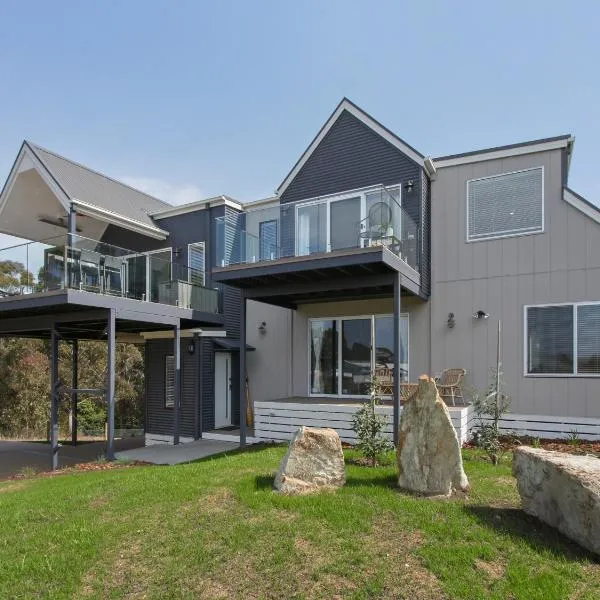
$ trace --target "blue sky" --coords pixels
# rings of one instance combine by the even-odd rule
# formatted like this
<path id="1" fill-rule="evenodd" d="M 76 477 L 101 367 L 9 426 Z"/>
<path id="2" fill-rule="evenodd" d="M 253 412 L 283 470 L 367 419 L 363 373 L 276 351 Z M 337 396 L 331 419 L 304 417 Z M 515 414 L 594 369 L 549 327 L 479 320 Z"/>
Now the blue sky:
<path id="1" fill-rule="evenodd" d="M 225 193 L 244 201 L 270 196 L 342 97 L 350 98 L 424 154 L 440 155 L 572 132 L 577 138 L 570 180 L 571 187 L 591 200 L 600 203 L 600 176 L 595 166 L 600 148 L 600 68 L 600 7 L 592 2 L 468 2 L 302 1 L 184 1 L 60 2 L 3 3 L 0 43 L 0 179 L 5 179 L 24 137 L 175 203 Z"/>

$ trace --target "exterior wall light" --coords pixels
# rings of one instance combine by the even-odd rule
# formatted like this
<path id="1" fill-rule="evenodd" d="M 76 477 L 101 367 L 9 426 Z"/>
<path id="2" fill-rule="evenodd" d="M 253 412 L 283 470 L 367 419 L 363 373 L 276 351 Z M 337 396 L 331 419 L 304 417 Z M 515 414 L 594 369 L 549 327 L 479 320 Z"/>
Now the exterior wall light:
<path id="1" fill-rule="evenodd" d="M 267 331 L 267 326 L 265 321 L 262 321 L 258 327 L 258 331 L 261 335 L 265 335 Z"/>
<path id="2" fill-rule="evenodd" d="M 193 339 L 188 343 L 187 348 L 188 354 L 193 355 L 195 352 L 195 342 Z"/>
<path id="3" fill-rule="evenodd" d="M 414 181 L 411 179 L 410 181 L 409 179 L 405 185 L 405 190 L 408 192 L 406 193 L 410 193 L 413 191 L 414 187 Z"/>
<path id="4" fill-rule="evenodd" d="M 483 319 L 487 319 L 489 318 L 489 314 L 482 310 L 479 310 L 473 313 L 473 318 L 479 320 Z"/>
<path id="5" fill-rule="evenodd" d="M 450 312 L 448 315 L 447 322 L 447 327 L 451 329 L 455 327 L 455 317 L 454 313 Z"/>

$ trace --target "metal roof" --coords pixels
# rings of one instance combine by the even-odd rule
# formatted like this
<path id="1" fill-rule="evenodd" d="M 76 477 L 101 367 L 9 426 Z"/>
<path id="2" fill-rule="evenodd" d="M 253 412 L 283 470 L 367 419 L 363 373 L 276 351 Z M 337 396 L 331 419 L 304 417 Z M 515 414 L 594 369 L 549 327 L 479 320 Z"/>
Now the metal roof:
<path id="1" fill-rule="evenodd" d="M 57 184 L 71 200 L 79 200 L 85 203 L 152 227 L 157 228 L 149 214 L 171 208 L 170 204 L 156 198 L 44 148 L 25 140 L 25 143 L 47 170 Z"/>

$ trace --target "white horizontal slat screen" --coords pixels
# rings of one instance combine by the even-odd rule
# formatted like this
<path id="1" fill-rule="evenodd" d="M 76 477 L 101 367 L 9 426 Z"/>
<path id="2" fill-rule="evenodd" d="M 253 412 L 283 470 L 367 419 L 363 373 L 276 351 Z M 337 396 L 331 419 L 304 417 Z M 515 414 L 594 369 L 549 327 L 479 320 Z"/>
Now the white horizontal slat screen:
<path id="1" fill-rule="evenodd" d="M 537 167 L 532 169 L 467 181 L 468 209 L 468 241 L 474 241 L 543 231 L 543 167 Z"/>

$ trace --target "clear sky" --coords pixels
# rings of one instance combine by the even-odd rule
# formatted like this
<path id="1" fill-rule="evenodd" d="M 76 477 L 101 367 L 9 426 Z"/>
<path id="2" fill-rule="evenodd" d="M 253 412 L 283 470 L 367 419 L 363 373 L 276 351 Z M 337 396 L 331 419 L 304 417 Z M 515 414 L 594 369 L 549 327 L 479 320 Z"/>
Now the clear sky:
<path id="1" fill-rule="evenodd" d="M 177 204 L 223 193 L 244 201 L 270 196 L 343 96 L 352 100 L 424 154 L 441 155 L 571 132 L 577 137 L 569 185 L 592 201 L 600 203 L 600 176 L 597 165 L 600 148 L 600 3 L 591 1 L 413 2 L 305 0 L 190 1 L 142 0 L 91 2 L 56 0 L 0 3 L 0 179 L 5 179 L 24 137 Z"/>

